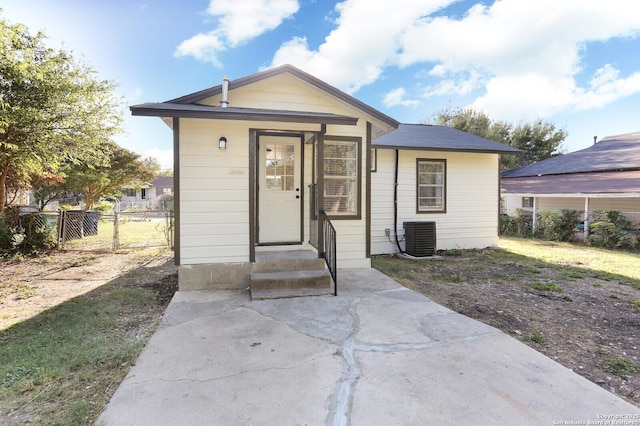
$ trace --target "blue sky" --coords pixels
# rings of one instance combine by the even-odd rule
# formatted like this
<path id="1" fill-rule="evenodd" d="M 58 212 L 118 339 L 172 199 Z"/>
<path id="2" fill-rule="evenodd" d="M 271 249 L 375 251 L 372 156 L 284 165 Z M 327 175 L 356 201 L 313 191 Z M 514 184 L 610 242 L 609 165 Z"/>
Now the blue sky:
<path id="1" fill-rule="evenodd" d="M 469 107 L 484 110 L 491 118 L 516 123 L 542 118 L 569 132 L 563 148 L 570 152 L 590 146 L 594 138 L 640 131 L 640 14 L 633 0 L 503 0 L 499 1 L 403 0 L 171 0 L 138 1 L 134 0 L 9 0 L 0 5 L 2 18 L 27 25 L 32 32 L 44 31 L 51 47 L 63 47 L 99 71 L 100 77 L 115 81 L 126 105 L 163 101 L 219 84 L 225 74 L 232 80 L 284 63 L 291 63 L 404 123 L 430 122 L 439 110 Z M 118 144 L 146 156 L 155 156 L 167 167 L 171 164 L 171 131 L 157 118 L 131 117 L 127 107 L 123 111 L 127 133 L 117 137 Z"/>

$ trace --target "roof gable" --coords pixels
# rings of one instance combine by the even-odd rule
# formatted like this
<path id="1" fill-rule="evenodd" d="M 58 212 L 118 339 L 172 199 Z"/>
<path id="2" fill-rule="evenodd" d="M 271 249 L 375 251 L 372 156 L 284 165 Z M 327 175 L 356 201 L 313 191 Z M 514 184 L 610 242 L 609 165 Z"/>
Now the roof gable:
<path id="1" fill-rule="evenodd" d="M 372 148 L 403 149 L 467 152 L 513 154 L 520 154 L 521 150 L 446 126 L 418 124 L 400 124 L 398 128 L 373 140 Z"/>
<path id="2" fill-rule="evenodd" d="M 585 149 L 562 155 L 515 169 L 507 171 L 502 174 L 502 178 L 509 178 L 529 176 L 538 176 L 575 173 L 584 173 L 640 169 L 640 132 L 607 137 Z"/>
<path id="3" fill-rule="evenodd" d="M 359 110 L 377 120 L 390 128 L 397 128 L 400 123 L 396 120 L 321 80 L 291 65 L 287 64 L 237 79 L 229 81 L 229 92 L 239 88 L 287 73 L 306 83 L 347 104 L 354 108 Z M 222 94 L 222 84 L 164 102 L 165 104 L 198 105 L 208 98 L 219 96 Z"/>

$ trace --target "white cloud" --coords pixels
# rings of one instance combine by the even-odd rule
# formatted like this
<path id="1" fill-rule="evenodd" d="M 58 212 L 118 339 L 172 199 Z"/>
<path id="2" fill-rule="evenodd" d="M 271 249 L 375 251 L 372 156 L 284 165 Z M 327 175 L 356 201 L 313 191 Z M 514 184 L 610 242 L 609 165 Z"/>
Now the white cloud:
<path id="1" fill-rule="evenodd" d="M 355 92 L 363 86 L 370 84 L 382 77 L 384 67 L 396 64 L 397 51 L 401 48 L 401 36 L 407 28 L 412 26 L 419 17 L 436 11 L 454 0 L 383 0 L 373 1 L 367 0 L 346 0 L 336 5 L 336 10 L 339 15 L 335 22 L 337 26 L 325 39 L 324 43 L 315 50 L 310 50 L 304 38 L 297 37 L 282 45 L 274 56 L 271 66 L 275 66 L 289 63 L 301 68 L 349 93 Z"/>
<path id="2" fill-rule="evenodd" d="M 211 0 L 207 12 L 211 16 L 219 17 L 219 29 L 226 40 L 232 47 L 258 36 L 279 26 L 283 20 L 291 16 L 299 10 L 298 0 Z"/>
<path id="3" fill-rule="evenodd" d="M 590 90 L 581 91 L 577 97 L 576 108 L 581 110 L 585 109 L 598 108 L 605 106 L 618 99 L 626 97 L 640 92 L 640 71 L 636 72 L 625 78 L 620 78 L 620 71 L 607 63 L 605 66 L 597 70 L 590 82 Z"/>
<path id="4" fill-rule="evenodd" d="M 192 56 L 204 62 L 210 62 L 217 66 L 221 64 L 218 58 L 218 53 L 227 49 L 224 41 L 214 32 L 206 34 L 199 34 L 189 39 L 182 42 L 177 48 L 175 54 L 177 57 L 184 56 Z"/>
<path id="5" fill-rule="evenodd" d="M 383 100 L 383 104 L 388 107 L 398 106 L 417 107 L 420 103 L 419 101 L 415 100 L 406 99 L 406 91 L 402 86 L 391 91 L 386 94 Z"/>
<path id="6" fill-rule="evenodd" d="M 467 95 L 484 84 L 483 76 L 475 70 L 471 70 L 467 73 L 459 73 L 452 75 L 448 75 L 448 73 L 441 75 L 442 79 L 437 84 L 430 86 L 423 90 L 423 97 L 428 98 L 436 96 L 458 95 L 461 96 Z"/>
<path id="7" fill-rule="evenodd" d="M 200 33 L 182 42 L 176 50 L 175 56 L 192 56 L 203 62 L 210 62 L 217 66 L 221 65 L 218 54 L 228 48 L 237 46 L 276 28 L 285 20 L 297 12 L 299 5 L 297 0 L 210 0 L 206 13 L 215 18 L 217 28 L 207 33 Z"/>
<path id="8" fill-rule="evenodd" d="M 497 0 L 488 5 L 478 3 L 467 10 L 463 16 L 456 18 L 433 14 L 456 2 L 452 0 L 344 0 L 336 5 L 336 27 L 317 48 L 311 49 L 304 37 L 296 37 L 283 44 L 274 55 L 271 66 L 291 63 L 350 93 L 383 78 L 386 67 L 425 67 L 423 87 L 429 87 L 425 97 L 456 95 L 476 96 L 475 106 L 486 108 L 487 113 L 525 119 L 547 116 L 559 111 L 581 108 L 599 103 L 592 98 L 601 97 L 600 104 L 639 92 L 636 74 L 626 76 L 598 64 L 603 69 L 592 84 L 580 82 L 591 42 L 602 42 L 621 37 L 638 37 L 640 33 L 640 14 L 630 12 L 628 0 L 539 0 L 533 1 L 511 0 Z M 385 105 L 405 101 L 397 92 L 390 92 L 385 100 Z"/>

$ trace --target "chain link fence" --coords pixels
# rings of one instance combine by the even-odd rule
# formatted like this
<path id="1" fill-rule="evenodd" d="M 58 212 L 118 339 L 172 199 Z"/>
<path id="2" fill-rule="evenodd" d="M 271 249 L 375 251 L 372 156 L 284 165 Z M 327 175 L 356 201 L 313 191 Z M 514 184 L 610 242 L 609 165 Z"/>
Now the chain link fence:
<path id="1" fill-rule="evenodd" d="M 139 247 L 166 246 L 173 248 L 173 212 L 168 210 L 156 211 L 119 212 L 109 214 L 101 214 L 95 211 L 61 211 L 58 229 L 58 245 L 60 249 L 69 250 L 96 251 L 105 251 Z"/>

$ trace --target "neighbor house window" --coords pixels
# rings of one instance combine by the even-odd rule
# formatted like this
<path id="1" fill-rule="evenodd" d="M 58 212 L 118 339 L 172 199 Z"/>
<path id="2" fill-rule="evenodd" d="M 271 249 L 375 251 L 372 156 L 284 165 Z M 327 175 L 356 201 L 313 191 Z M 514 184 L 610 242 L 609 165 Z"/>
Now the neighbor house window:
<path id="1" fill-rule="evenodd" d="M 360 160 L 360 140 L 342 140 L 338 141 L 326 140 L 324 144 L 324 204 L 326 212 L 332 216 L 359 217 Z"/>
<path id="2" fill-rule="evenodd" d="M 418 159 L 417 163 L 417 213 L 446 212 L 446 160 Z"/>
<path id="3" fill-rule="evenodd" d="M 532 197 L 522 197 L 522 208 L 533 208 L 534 204 L 534 198 Z"/>
<path id="4" fill-rule="evenodd" d="M 126 196 L 129 197 L 136 197 L 136 189 L 131 188 L 127 188 L 126 191 Z"/>
<path id="5" fill-rule="evenodd" d="M 143 200 L 147 199 L 147 195 L 146 190 L 147 189 L 143 188 L 141 190 L 141 199 Z"/>

